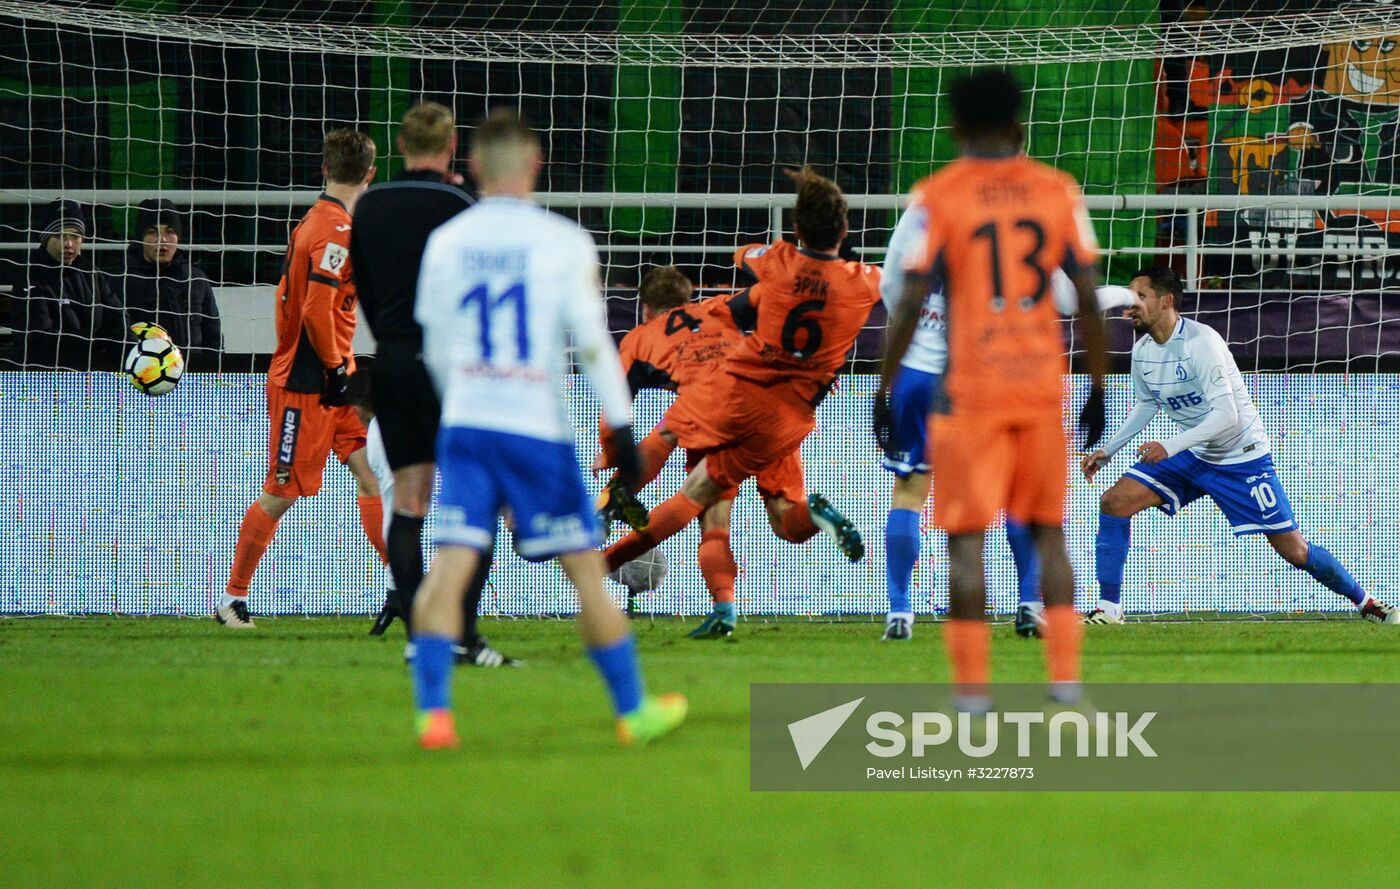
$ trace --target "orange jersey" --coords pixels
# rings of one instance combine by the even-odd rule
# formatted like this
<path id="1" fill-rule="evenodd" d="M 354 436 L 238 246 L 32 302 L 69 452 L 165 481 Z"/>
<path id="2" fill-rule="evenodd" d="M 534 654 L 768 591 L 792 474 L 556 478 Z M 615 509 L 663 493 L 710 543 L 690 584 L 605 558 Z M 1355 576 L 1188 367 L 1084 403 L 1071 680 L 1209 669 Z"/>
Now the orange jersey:
<path id="1" fill-rule="evenodd" d="M 1097 245 L 1078 186 L 1071 176 L 1025 156 L 996 159 L 963 157 L 914 186 L 910 211 L 922 210 L 927 234 L 925 250 L 914 257 L 908 271 L 931 274 L 944 285 L 948 319 L 948 367 L 944 379 L 945 413 L 1009 416 L 1060 411 L 1063 375 L 1068 369 L 1059 313 L 1051 296 L 1051 276 L 1058 267 L 1073 276 L 1097 262 Z"/>
<path id="2" fill-rule="evenodd" d="M 336 367 L 346 360 L 354 371 L 352 344 L 356 322 L 356 298 L 349 258 L 351 218 L 342 202 L 323 194 L 292 231 L 277 294 L 276 317 L 277 346 L 268 373 L 269 382 L 295 392 L 321 392 L 327 369 Z"/>
<path id="3" fill-rule="evenodd" d="M 720 362 L 743 337 L 730 312 L 726 297 L 712 297 L 666 311 L 630 331 L 619 344 L 619 356 L 633 394 L 644 388 L 658 388 L 674 392 L 689 384 Z"/>
<path id="4" fill-rule="evenodd" d="M 830 387 L 874 306 L 879 302 L 880 271 L 875 266 L 818 255 L 784 240 L 770 245 L 754 244 L 740 248 L 735 255 L 736 265 L 756 278 L 757 283 L 731 300 L 731 310 L 742 327 L 746 307 L 752 307 L 753 332 L 735 347 L 723 367 L 734 376 L 763 384 L 784 383 L 798 392 L 803 399 L 815 405 Z"/>

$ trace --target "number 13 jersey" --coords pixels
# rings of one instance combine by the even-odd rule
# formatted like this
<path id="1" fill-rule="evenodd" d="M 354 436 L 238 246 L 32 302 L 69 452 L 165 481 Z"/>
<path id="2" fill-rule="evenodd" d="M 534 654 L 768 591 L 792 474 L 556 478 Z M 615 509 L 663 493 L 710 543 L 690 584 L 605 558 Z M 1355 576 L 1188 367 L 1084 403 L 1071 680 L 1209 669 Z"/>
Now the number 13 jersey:
<path id="1" fill-rule="evenodd" d="M 1070 175 L 1023 156 L 1000 158 L 963 157 L 914 186 L 909 212 L 924 229 L 924 249 L 911 251 L 906 271 L 932 275 L 943 286 L 947 305 L 948 361 L 939 411 L 958 415 L 1017 417 L 1059 415 L 1067 364 L 1060 315 L 1052 295 L 1051 276 L 1060 267 L 1072 277 L 1097 262 L 1097 245 L 1078 186 Z"/>

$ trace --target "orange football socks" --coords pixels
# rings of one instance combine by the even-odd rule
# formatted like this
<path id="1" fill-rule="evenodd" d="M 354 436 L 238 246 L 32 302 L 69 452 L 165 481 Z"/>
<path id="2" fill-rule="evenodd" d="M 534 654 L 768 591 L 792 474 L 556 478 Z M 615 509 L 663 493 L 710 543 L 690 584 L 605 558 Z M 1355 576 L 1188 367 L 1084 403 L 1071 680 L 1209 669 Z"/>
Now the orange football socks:
<path id="1" fill-rule="evenodd" d="M 808 505 L 804 503 L 794 503 L 782 514 L 782 538 L 787 541 L 798 544 L 805 542 L 818 534 L 820 529 L 813 523 Z"/>
<path id="2" fill-rule="evenodd" d="M 676 446 L 665 439 L 655 428 L 638 445 L 638 454 L 641 474 L 633 494 L 642 489 L 657 477 Z"/>
<path id="3" fill-rule="evenodd" d="M 387 564 L 387 553 L 384 535 L 384 527 L 382 499 L 378 496 L 358 496 L 357 500 L 361 525 L 366 537 L 372 545 L 382 562 Z"/>
<path id="4" fill-rule="evenodd" d="M 729 530 L 716 529 L 704 532 L 698 550 L 698 563 L 710 594 L 715 603 L 734 602 L 734 586 L 737 573 L 737 568 L 730 545 Z"/>
<path id="5" fill-rule="evenodd" d="M 677 533 L 698 517 L 703 510 L 702 506 L 681 493 L 677 493 L 662 503 L 651 512 L 649 526 L 646 532 L 630 532 L 607 548 L 605 554 L 608 572 L 612 571 L 652 549 L 660 543 Z"/>
<path id="6" fill-rule="evenodd" d="M 953 680 L 962 695 L 986 695 L 989 681 L 990 639 L 990 628 L 985 620 L 960 619 L 954 618 L 946 622 L 944 628 L 945 643 L 952 668 Z"/>
<path id="7" fill-rule="evenodd" d="M 1083 630 L 1080 617 L 1069 604 L 1045 606 L 1044 613 L 1046 624 L 1044 645 L 1049 677 L 1051 683 L 1077 683 L 1080 679 L 1080 660 Z"/>
<path id="8" fill-rule="evenodd" d="M 229 595 L 243 597 L 248 595 L 251 580 L 275 533 L 278 523 L 255 501 L 246 511 L 240 526 L 234 557 L 227 589 Z"/>

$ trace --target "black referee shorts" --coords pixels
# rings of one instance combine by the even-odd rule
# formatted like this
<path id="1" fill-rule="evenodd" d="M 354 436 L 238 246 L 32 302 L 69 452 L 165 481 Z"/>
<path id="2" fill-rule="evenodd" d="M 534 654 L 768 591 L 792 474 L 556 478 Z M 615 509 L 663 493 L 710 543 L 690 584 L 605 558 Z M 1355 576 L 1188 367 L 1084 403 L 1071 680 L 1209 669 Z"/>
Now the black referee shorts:
<path id="1" fill-rule="evenodd" d="M 435 447 L 440 418 L 441 406 L 428 373 L 421 359 L 421 346 L 414 344 L 397 345 L 384 343 L 380 344 L 373 367 L 373 384 L 372 391 L 375 413 L 378 420 L 389 466 L 392 471 L 417 464 L 435 462 Z"/>

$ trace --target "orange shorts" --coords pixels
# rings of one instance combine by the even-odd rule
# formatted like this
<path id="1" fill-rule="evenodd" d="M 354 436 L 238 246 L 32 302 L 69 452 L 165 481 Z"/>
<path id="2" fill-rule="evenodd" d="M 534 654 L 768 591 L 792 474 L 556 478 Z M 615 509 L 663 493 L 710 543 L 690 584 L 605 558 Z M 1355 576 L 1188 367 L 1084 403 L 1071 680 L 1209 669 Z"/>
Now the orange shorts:
<path id="1" fill-rule="evenodd" d="M 1008 517 L 1027 524 L 1062 525 L 1064 518 L 1067 483 L 1067 443 L 1059 414 L 1038 419 L 996 417 L 934 416 L 932 426 L 932 460 L 934 480 L 934 523 L 950 534 L 981 532 L 994 522 L 999 511 L 1005 511 Z"/>
<path id="2" fill-rule="evenodd" d="M 757 488 L 764 498 L 780 498 L 795 503 L 806 503 L 805 484 L 800 454 L 794 451 L 759 472 L 755 477 Z M 717 460 L 722 467 L 724 462 L 723 451 L 711 454 L 696 450 L 687 450 L 686 472 L 694 469 L 701 459 L 710 459 L 706 466 L 713 482 L 716 472 L 715 464 Z M 720 496 L 720 500 L 734 500 L 739 490 L 736 483 L 728 487 Z M 721 468 L 720 472 L 728 472 L 728 468 Z"/>
<path id="3" fill-rule="evenodd" d="M 680 446 L 704 452 L 710 479 L 722 488 L 736 487 L 749 477 L 758 477 L 761 492 L 784 497 L 803 491 L 799 446 L 814 427 L 814 408 L 784 384 L 764 385 L 734 377 L 726 372 L 709 375 L 702 384 L 683 391 L 666 415 L 662 425 L 677 436 Z"/>
<path id="4" fill-rule="evenodd" d="M 334 452 L 342 464 L 347 462 L 351 454 L 366 446 L 366 428 L 349 406 L 329 408 L 320 404 L 320 394 L 293 392 L 269 383 L 267 393 L 270 424 L 269 453 L 269 468 L 263 488 L 266 493 L 290 499 L 302 496 L 313 496 L 319 492 L 328 454 Z"/>

